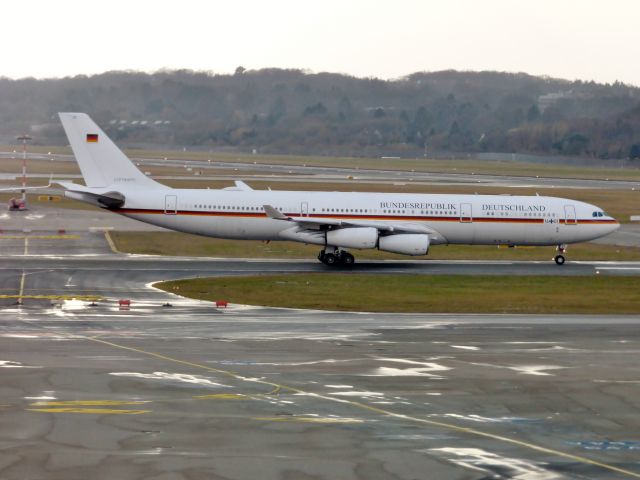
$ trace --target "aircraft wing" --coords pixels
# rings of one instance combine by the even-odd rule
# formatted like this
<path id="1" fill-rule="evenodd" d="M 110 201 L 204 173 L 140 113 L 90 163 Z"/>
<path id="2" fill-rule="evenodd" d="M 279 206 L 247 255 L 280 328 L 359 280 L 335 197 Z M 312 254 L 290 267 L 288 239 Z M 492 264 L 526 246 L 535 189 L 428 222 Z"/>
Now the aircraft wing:
<path id="1" fill-rule="evenodd" d="M 388 221 L 375 221 L 351 219 L 346 220 L 327 218 L 291 217 L 283 214 L 273 207 L 269 205 L 264 205 L 265 212 L 271 218 L 295 223 L 300 227 L 309 229 L 318 228 L 322 226 L 333 226 L 339 228 L 372 227 L 381 231 L 399 233 L 411 233 L 428 234 L 433 236 L 442 237 L 437 231 L 427 226 L 416 223 L 408 222 Z"/>

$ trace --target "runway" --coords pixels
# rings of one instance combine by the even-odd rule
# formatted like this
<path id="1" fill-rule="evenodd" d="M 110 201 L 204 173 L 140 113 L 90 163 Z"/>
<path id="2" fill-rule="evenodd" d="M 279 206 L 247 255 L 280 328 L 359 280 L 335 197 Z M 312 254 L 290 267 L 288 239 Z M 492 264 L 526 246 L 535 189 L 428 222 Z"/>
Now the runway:
<path id="1" fill-rule="evenodd" d="M 640 316 L 412 315 L 322 312 L 236 306 L 223 309 L 149 288 L 149 281 L 200 275 L 225 275 L 327 270 L 316 261 L 215 260 L 114 255 L 101 232 L 33 232 L 2 240 L 0 319 L 0 478 L 86 479 L 94 477 L 192 479 L 406 479 L 425 478 L 470 479 L 503 478 L 531 479 L 640 478 L 638 368 Z M 356 268 L 371 273 L 554 273 L 561 267 L 541 262 L 423 262 L 372 262 Z M 625 274 L 637 264 L 567 263 L 561 270 L 567 274 Z M 131 299 L 130 309 L 120 310 L 117 299 Z M 23 306 L 15 305 L 15 296 L 22 288 Z M 87 296 L 99 297 L 91 307 Z"/>

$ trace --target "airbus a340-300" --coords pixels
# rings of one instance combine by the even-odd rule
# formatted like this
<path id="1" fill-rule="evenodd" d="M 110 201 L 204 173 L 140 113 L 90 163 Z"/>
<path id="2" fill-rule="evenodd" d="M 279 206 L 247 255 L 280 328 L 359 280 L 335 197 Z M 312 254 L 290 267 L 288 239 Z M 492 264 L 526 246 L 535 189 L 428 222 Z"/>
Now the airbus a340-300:
<path id="1" fill-rule="evenodd" d="M 566 244 L 593 240 L 619 229 L 619 223 L 597 206 L 569 199 L 541 196 L 319 192 L 255 190 L 237 180 L 234 187 L 219 189 L 174 189 L 157 182 L 142 173 L 85 113 L 60 113 L 60 118 L 87 186 L 61 181 L 67 197 L 90 203 L 131 218 L 177 231 L 213 237 L 243 240 L 286 240 L 321 246 L 318 259 L 327 265 L 352 264 L 355 257 L 346 249 L 373 249 L 413 256 L 426 255 L 432 245 L 451 244 L 524 246 L 557 246 L 555 263 L 564 264 Z"/>

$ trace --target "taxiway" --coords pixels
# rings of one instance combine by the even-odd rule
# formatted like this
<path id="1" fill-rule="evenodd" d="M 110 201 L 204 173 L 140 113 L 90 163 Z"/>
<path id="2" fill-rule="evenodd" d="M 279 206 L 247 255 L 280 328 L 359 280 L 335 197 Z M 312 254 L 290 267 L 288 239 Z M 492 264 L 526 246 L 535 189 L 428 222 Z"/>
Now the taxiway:
<path id="1" fill-rule="evenodd" d="M 326 270 L 316 261 L 183 259 L 118 255 L 112 252 L 102 232 L 31 232 L 18 233 L 2 240 L 0 326 L 0 478 L 84 479 L 89 478 L 327 479 L 506 478 L 531 479 L 640 478 L 638 368 L 640 316 L 419 315 L 322 312 L 236 306 L 217 309 L 211 303 L 187 300 L 149 287 L 148 282 L 199 275 L 223 275 Z M 557 273 L 555 264 L 536 262 L 424 262 L 373 262 L 356 267 L 369 273 Z M 564 274 L 619 274 L 638 270 L 637 264 L 566 263 Z M 116 300 L 130 298 L 131 306 L 122 310 Z M 14 305 L 20 291 L 23 305 Z M 99 297 L 93 306 L 88 297 Z"/>

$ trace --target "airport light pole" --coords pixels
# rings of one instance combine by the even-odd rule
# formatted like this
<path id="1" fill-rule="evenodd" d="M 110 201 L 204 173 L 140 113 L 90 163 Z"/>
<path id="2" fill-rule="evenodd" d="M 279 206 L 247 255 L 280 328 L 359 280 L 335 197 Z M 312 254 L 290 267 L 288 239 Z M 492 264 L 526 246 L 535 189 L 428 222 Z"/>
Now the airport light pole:
<path id="1" fill-rule="evenodd" d="M 26 134 L 24 134 L 16 138 L 18 141 L 22 141 L 23 149 L 22 174 L 22 201 L 26 206 L 26 166 L 27 146 L 27 142 L 33 138 Z"/>

